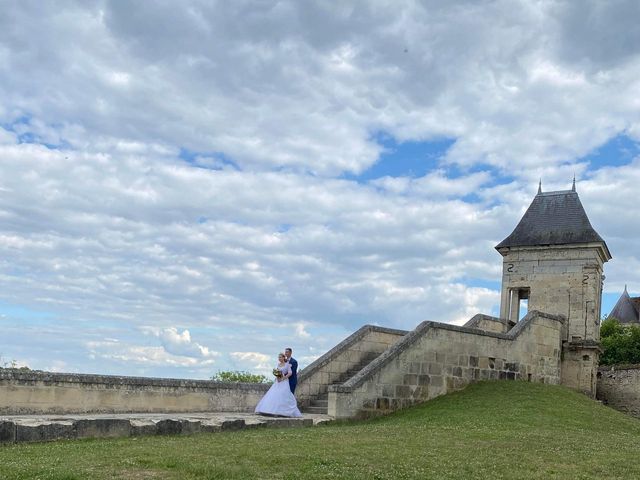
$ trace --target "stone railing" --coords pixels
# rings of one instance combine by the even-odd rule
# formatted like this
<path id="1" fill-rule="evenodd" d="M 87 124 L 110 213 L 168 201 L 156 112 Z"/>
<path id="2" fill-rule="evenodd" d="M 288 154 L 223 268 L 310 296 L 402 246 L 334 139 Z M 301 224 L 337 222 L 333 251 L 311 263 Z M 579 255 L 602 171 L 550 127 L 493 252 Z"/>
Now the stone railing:
<path id="1" fill-rule="evenodd" d="M 434 322 L 424 322 L 381 355 L 344 384 L 329 386 L 328 413 L 337 418 L 378 415 L 421 402 L 463 387 L 473 381 L 488 379 L 517 379 L 556 384 L 560 382 L 560 372 L 561 342 L 564 317 L 532 311 L 506 334 Z"/>
<path id="2" fill-rule="evenodd" d="M 618 365 L 604 366 L 599 367 L 597 375 L 597 381 L 596 398 L 605 404 L 615 409 L 636 417 L 640 417 L 640 365 L 635 364 Z"/>
<path id="3" fill-rule="evenodd" d="M 474 329 L 475 328 L 496 333 L 507 333 L 516 324 L 508 320 L 483 314 L 477 314 L 462 326 Z"/>
<path id="4" fill-rule="evenodd" d="M 408 331 L 387 328 L 370 325 L 365 325 L 299 372 L 296 396 L 300 405 L 305 406 L 312 400 L 322 394 L 327 392 L 328 385 L 341 378 L 344 374 L 368 359 L 375 358 L 406 335 Z"/>
<path id="5" fill-rule="evenodd" d="M 25 414 L 117 413 L 224 412 L 251 412 L 271 385 L 265 384 L 231 383 L 220 383 L 210 381 L 78 374 L 0 369 L 0 414 L 8 415 Z"/>

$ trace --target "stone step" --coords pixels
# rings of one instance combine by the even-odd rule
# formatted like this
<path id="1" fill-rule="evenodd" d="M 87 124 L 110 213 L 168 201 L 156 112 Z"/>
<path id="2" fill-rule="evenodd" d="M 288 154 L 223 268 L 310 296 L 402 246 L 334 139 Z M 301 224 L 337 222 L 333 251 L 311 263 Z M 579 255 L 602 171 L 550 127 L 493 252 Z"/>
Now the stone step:
<path id="1" fill-rule="evenodd" d="M 327 413 L 327 407 L 313 406 L 309 406 L 305 408 L 304 407 L 303 413 L 306 414 L 317 414 L 326 415 Z"/>
<path id="2" fill-rule="evenodd" d="M 378 354 L 370 354 L 365 356 L 360 363 L 341 374 L 338 379 L 331 382 L 330 385 L 341 385 L 354 376 L 380 355 Z M 328 407 L 328 392 L 324 392 L 312 399 L 309 406 L 302 410 L 306 413 L 311 413 L 326 414 Z"/>

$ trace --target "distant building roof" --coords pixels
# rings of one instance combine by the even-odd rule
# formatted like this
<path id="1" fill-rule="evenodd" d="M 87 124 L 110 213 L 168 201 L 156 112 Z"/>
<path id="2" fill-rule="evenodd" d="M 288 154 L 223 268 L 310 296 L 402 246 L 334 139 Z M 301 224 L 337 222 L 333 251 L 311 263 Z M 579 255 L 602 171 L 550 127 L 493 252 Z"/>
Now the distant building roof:
<path id="1" fill-rule="evenodd" d="M 640 323 L 640 310 L 638 307 L 640 303 L 640 297 L 633 298 L 628 295 L 626 285 L 624 291 L 612 310 L 609 314 L 607 318 L 616 318 L 622 323 Z"/>
<path id="2" fill-rule="evenodd" d="M 497 248 L 523 246 L 539 246 L 590 243 L 597 242 L 602 244 L 607 256 L 611 258 L 607 245 L 597 232 L 592 227 L 575 189 L 575 182 L 571 190 L 550 192 L 542 192 L 540 188 L 526 212 L 512 233 L 495 247 Z"/>

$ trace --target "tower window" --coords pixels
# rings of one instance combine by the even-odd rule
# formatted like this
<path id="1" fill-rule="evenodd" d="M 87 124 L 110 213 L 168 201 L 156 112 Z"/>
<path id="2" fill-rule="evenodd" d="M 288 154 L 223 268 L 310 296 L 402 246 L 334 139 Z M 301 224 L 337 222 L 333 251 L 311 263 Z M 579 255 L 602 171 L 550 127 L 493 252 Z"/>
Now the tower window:
<path id="1" fill-rule="evenodd" d="M 509 321 L 517 322 L 523 318 L 528 312 L 528 304 L 530 289 L 528 288 L 514 288 L 509 290 Z"/>

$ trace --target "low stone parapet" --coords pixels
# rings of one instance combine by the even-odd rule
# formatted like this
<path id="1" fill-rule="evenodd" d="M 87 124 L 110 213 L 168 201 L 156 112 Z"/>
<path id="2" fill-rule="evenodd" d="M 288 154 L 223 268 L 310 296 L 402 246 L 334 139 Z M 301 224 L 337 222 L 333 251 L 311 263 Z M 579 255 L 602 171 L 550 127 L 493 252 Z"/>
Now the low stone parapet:
<path id="1" fill-rule="evenodd" d="M 252 412 L 259 400 L 269 388 L 270 384 L 224 383 L 201 380 L 170 379 L 156 378 L 61 373 L 0 369 L 0 415 L 35 414 L 110 413 L 125 413 L 129 412 L 146 413 L 181 412 Z"/>

